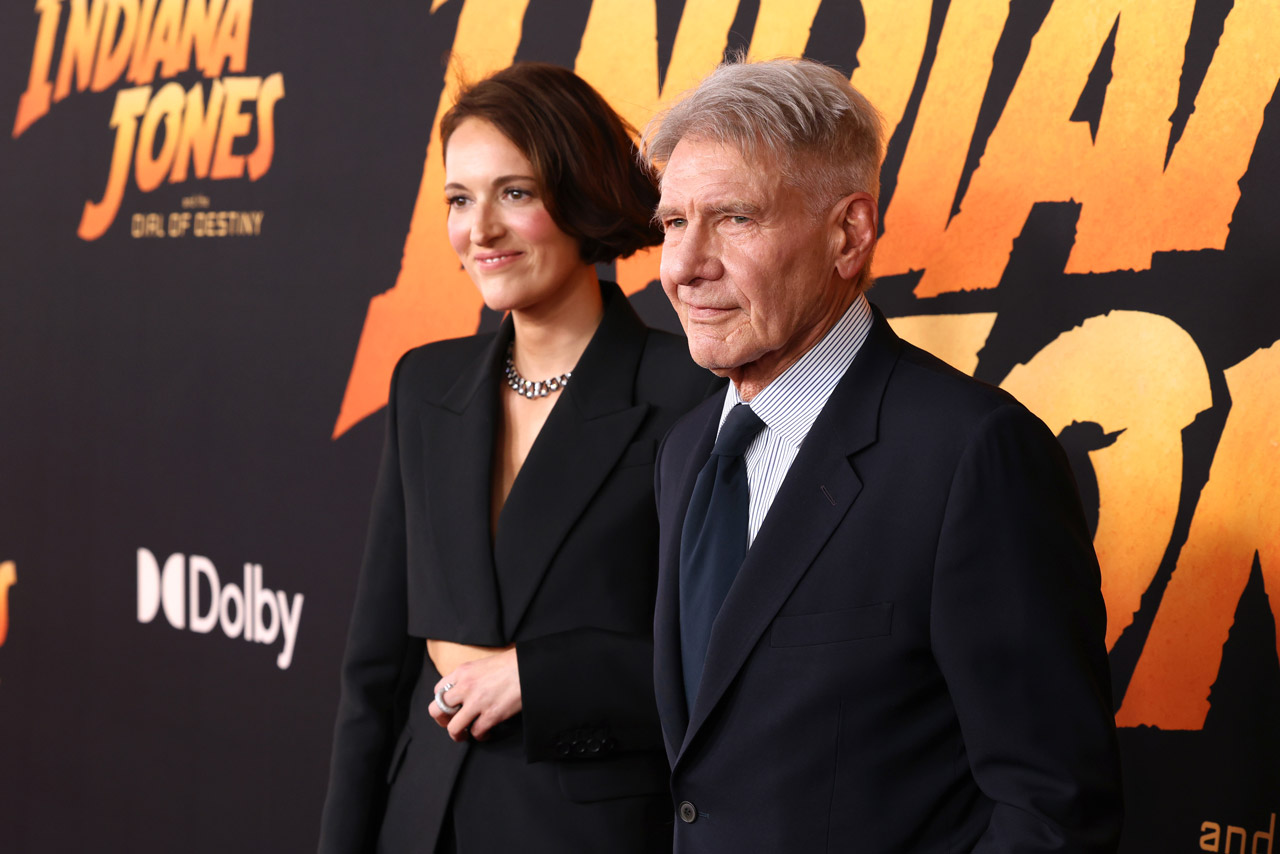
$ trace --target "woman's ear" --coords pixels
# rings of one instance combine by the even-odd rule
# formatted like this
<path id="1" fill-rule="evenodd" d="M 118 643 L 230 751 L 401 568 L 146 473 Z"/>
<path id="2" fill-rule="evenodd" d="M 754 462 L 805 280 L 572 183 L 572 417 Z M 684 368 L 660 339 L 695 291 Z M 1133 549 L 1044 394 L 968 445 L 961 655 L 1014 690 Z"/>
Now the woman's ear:
<path id="1" fill-rule="evenodd" d="M 878 227 L 878 211 L 875 199 L 868 193 L 859 192 L 848 195 L 838 203 L 838 221 L 836 225 L 840 232 L 840 242 L 836 258 L 836 272 L 842 279 L 851 280 L 857 278 L 864 266 L 868 263 L 877 239 Z"/>

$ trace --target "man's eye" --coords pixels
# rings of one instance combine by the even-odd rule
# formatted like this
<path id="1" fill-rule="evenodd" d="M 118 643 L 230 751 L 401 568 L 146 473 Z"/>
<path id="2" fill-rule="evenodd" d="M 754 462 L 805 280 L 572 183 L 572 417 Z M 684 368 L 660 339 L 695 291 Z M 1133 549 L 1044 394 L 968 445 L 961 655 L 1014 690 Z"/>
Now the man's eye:
<path id="1" fill-rule="evenodd" d="M 683 218 L 671 218 L 664 223 L 663 226 L 665 230 L 683 228 L 687 221 Z"/>
<path id="2" fill-rule="evenodd" d="M 735 215 L 731 217 L 731 221 L 735 224 L 744 225 L 750 222 L 750 217 L 743 215 Z"/>

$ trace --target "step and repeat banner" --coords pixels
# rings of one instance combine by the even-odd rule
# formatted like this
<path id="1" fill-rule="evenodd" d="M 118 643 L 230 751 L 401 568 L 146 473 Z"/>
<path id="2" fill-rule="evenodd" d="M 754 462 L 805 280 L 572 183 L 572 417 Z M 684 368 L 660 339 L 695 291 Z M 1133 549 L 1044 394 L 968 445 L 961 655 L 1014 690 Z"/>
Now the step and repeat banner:
<path id="1" fill-rule="evenodd" d="M 1280 673 L 1276 629 L 1280 560 L 1280 8 L 1274 0 L 455 0 L 319 7 L 294 0 L 26 0 L 0 12 L 0 341 L 0 851 L 286 852 L 315 846 L 341 657 L 378 453 L 390 370 L 405 349 L 493 323 L 447 245 L 437 120 L 459 83 L 524 59 L 572 66 L 636 126 L 737 48 L 756 58 L 804 54 L 842 68 L 883 112 L 890 133 L 873 297 L 901 334 L 1025 401 L 1059 436 L 1073 462 L 1103 568 L 1110 652 L 1129 806 L 1124 852 L 1273 851 L 1280 803 Z M 671 329 L 675 319 L 656 283 L 656 250 L 611 269 L 648 321 Z"/>

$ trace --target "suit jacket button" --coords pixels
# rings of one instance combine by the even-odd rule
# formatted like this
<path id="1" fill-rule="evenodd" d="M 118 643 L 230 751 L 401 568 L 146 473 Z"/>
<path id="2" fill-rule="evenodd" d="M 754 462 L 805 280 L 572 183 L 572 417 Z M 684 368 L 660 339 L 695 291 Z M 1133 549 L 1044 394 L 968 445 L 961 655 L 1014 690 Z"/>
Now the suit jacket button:
<path id="1" fill-rule="evenodd" d="M 679 805 L 678 810 L 679 816 L 682 821 L 686 823 L 693 823 L 697 818 L 697 809 L 690 801 L 682 801 Z"/>

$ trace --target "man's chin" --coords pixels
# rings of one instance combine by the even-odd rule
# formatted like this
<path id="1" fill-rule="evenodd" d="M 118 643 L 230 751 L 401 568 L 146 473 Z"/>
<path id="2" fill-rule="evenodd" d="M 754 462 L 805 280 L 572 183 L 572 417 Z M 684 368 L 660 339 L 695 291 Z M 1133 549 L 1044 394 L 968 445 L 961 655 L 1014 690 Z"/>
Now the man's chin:
<path id="1" fill-rule="evenodd" d="M 719 376 L 726 376 L 736 365 L 732 364 L 720 348 L 699 346 L 695 338 L 690 338 L 690 355 L 695 363 Z"/>
<path id="2" fill-rule="evenodd" d="M 744 351 L 743 347 L 734 345 L 717 336 L 700 335 L 696 327 L 688 337 L 691 358 L 699 365 L 721 376 L 727 376 L 732 372 L 753 361 L 753 357 L 758 357 L 759 353 Z"/>

